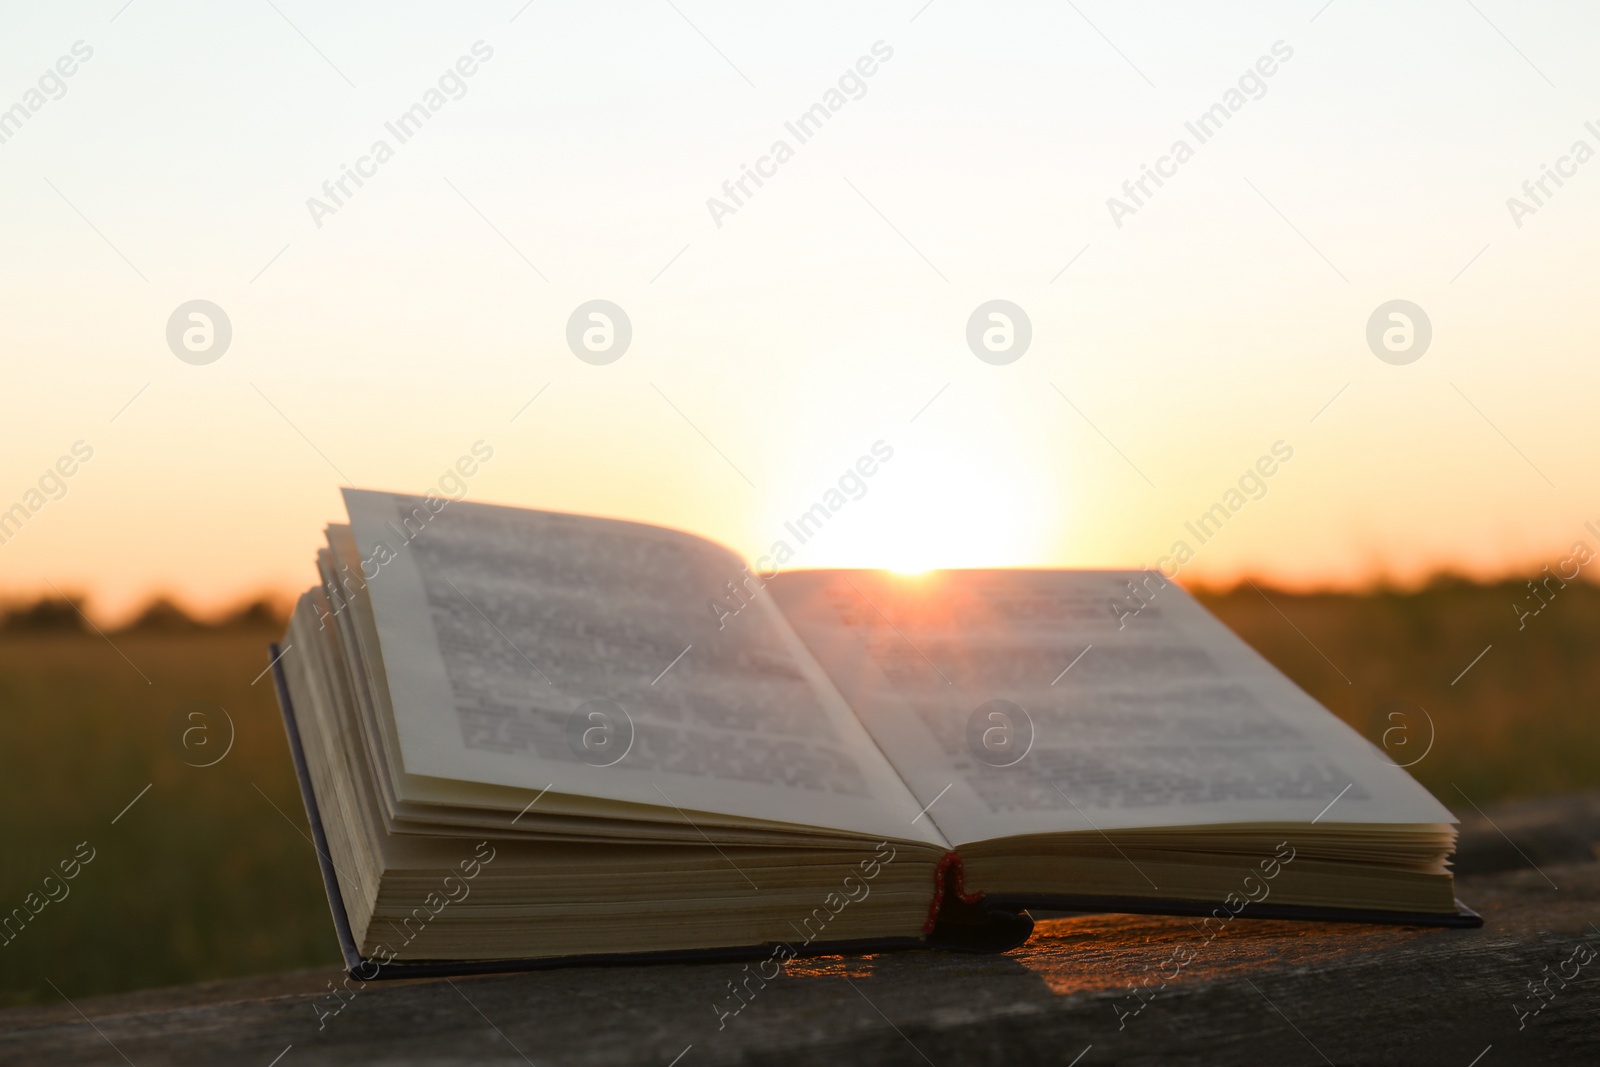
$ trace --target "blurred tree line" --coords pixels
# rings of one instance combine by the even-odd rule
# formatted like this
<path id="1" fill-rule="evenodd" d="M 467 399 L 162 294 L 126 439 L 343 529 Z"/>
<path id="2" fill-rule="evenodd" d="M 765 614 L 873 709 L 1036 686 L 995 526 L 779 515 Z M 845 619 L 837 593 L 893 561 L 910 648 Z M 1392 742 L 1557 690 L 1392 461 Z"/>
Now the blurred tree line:
<path id="1" fill-rule="evenodd" d="M 219 630 L 281 629 L 286 625 L 287 615 L 278 604 L 265 597 L 249 600 L 212 619 L 198 618 L 168 597 L 158 596 L 152 600 L 131 620 L 109 632 L 177 633 Z M 92 632 L 92 625 L 85 611 L 85 597 L 70 595 L 42 597 L 30 602 L 0 602 L 0 631 L 15 633 L 59 633 Z"/>

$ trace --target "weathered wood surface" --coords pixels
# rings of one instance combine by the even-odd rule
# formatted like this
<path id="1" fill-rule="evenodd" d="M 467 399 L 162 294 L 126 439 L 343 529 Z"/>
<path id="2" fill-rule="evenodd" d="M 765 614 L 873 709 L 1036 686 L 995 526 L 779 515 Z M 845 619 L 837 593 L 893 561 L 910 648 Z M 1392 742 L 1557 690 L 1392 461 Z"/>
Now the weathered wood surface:
<path id="1" fill-rule="evenodd" d="M 1464 819 L 1460 896 L 1486 917 L 1482 930 L 1431 930 L 1237 920 L 1209 945 L 1188 919 L 1101 915 L 1044 919 L 1030 944 L 1004 957 L 919 953 L 796 962 L 719 1028 L 718 1006 L 729 1006 L 727 982 L 743 975 L 742 965 L 591 968 L 485 978 L 369 984 L 336 1016 L 318 1021 L 332 972 L 304 972 L 0 1012 L 0 1064 L 246 1064 L 287 1067 L 315 1064 L 732 1064 L 1079 1064 L 1438 1064 L 1452 1067 L 1600 1063 L 1600 957 L 1574 972 L 1576 958 L 1600 949 L 1600 797 L 1492 809 Z M 1126 984 L 1167 967 L 1178 945 L 1195 950 L 1194 958 L 1137 1014 Z M 1536 998 L 1527 985 L 1543 980 L 1549 992 Z"/>

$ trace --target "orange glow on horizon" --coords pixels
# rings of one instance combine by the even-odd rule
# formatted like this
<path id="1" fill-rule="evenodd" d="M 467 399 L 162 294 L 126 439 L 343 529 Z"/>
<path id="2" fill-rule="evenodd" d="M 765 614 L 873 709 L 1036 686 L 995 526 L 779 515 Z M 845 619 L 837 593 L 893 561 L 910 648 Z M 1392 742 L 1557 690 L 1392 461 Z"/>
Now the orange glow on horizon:
<path id="1" fill-rule="evenodd" d="M 159 594 L 210 618 L 260 594 L 287 600 L 311 585 L 323 524 L 344 521 L 340 484 L 422 492 L 481 441 L 495 453 L 470 480 L 469 500 L 646 522 L 710 537 L 766 571 L 813 568 L 1149 567 L 1189 542 L 1178 583 L 1216 587 L 1250 579 L 1290 590 L 1422 585 L 1432 574 L 1532 578 L 1582 540 L 1600 551 L 1600 469 L 1592 461 L 1596 260 L 1589 241 L 1600 219 L 1590 168 L 1527 217 L 1507 214 L 1507 198 L 1585 129 L 1489 33 L 1439 37 L 1428 12 L 1397 8 L 1381 41 L 1349 21 L 1320 19 L 1262 96 L 1126 216 L 1106 205 L 1266 40 L 1258 12 L 1176 9 L 1142 38 L 1140 64 L 1185 88 L 1151 95 L 1069 8 L 1002 4 L 982 25 L 924 16 L 854 101 L 729 214 L 708 214 L 707 198 L 748 162 L 884 28 L 866 5 L 728 8 L 749 82 L 661 43 L 673 11 L 620 22 L 603 7 L 574 7 L 561 32 L 609 42 L 605 64 L 579 49 L 539 51 L 518 21 L 464 98 L 323 216 L 306 201 L 367 147 L 441 53 L 480 33 L 470 10 L 388 27 L 385 48 L 365 51 L 362 93 L 330 108 L 326 72 L 286 80 L 280 51 L 213 47 L 249 35 L 257 14 L 223 5 L 192 25 L 121 19 L 110 45 L 4 148 L 5 237 L 0 496 L 0 547 L 0 601 L 84 592 L 96 620 L 124 621 Z M 1400 297 L 1426 313 L 1431 347 L 1401 364 L 1372 348 L 1369 318 Z M 201 298 L 226 313 L 230 342 L 211 362 L 186 360 L 166 330 L 180 308 Z M 574 348 L 572 316 L 597 299 L 626 312 L 629 346 L 607 362 Z M 998 362 L 974 348 L 973 315 L 999 300 L 1025 313 L 1027 349 Z M 1212 537 L 1189 533 L 1279 441 L 1295 453 Z M 79 34 L 69 5 L 39 5 L 10 38 L 17 61 Z M 366 40 L 368 15 L 335 5 L 319 15 L 327 40 Z M 1585 34 L 1555 23 L 1522 28 L 1558 51 Z M 52 474 L 80 441 L 94 452 L 61 487 Z M 553 83 L 579 87 L 547 108 Z"/>

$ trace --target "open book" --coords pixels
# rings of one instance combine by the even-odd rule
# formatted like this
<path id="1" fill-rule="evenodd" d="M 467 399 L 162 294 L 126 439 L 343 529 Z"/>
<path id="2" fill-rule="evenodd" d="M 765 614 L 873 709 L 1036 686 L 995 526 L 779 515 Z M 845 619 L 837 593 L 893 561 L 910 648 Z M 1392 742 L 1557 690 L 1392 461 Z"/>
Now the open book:
<path id="1" fill-rule="evenodd" d="M 789 953 L 926 943 L 1004 949 L 1027 937 L 1029 908 L 1294 916 L 1466 924 L 1446 861 L 1455 840 L 1452 815 L 1406 773 L 1270 666 L 1182 590 L 1147 571 L 983 570 L 901 575 L 876 571 L 804 571 L 759 578 L 730 550 L 682 532 L 615 520 L 346 489 L 349 524 L 328 528 L 318 586 L 301 597 L 276 662 L 281 700 L 347 961 L 362 975 L 499 968 L 555 958 L 784 948 Z"/>

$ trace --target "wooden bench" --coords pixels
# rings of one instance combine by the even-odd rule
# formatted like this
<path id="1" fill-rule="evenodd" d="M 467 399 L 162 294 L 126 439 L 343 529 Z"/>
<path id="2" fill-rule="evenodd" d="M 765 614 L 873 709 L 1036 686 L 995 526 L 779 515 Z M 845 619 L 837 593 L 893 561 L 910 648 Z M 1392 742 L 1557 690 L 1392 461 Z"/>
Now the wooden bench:
<path id="1" fill-rule="evenodd" d="M 0 1064 L 217 1064 L 292 1067 L 313 1064 L 677 1064 L 897 1064 L 969 1067 L 1034 1063 L 1086 1067 L 1098 1064 L 1435 1064 L 1459 1067 L 1600 1062 L 1600 794 L 1497 807 L 1463 819 L 1459 896 L 1485 916 L 1482 930 L 1443 930 L 1239 920 L 1209 944 L 1189 919 L 1106 915 L 1046 917 L 1024 948 L 1002 956 L 913 953 L 801 961 L 753 995 L 737 1015 L 718 1018 L 743 964 L 564 969 L 509 977 L 368 983 L 330 1014 L 335 971 L 311 971 L 98 998 L 0 1012 Z M 1197 947 L 1193 961 L 1173 975 L 1173 947 Z"/>

